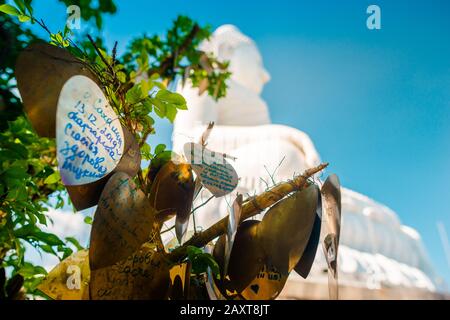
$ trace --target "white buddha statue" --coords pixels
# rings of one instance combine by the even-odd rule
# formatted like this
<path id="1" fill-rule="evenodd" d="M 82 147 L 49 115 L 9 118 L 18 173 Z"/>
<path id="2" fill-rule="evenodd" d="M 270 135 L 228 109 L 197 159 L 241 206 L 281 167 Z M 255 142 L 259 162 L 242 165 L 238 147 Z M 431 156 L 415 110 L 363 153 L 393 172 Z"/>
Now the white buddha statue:
<path id="1" fill-rule="evenodd" d="M 231 161 L 240 178 L 237 190 L 227 197 L 213 199 L 195 213 L 197 227 L 207 228 L 227 214 L 236 192 L 251 195 L 262 192 L 273 183 L 289 179 L 320 162 L 319 156 L 312 142 L 306 134 L 294 128 L 271 123 L 268 106 L 260 96 L 263 86 L 271 78 L 263 66 L 260 53 L 254 42 L 232 25 L 223 25 L 215 31 L 209 41 L 202 44 L 201 50 L 214 53 L 220 60 L 230 60 L 231 79 L 227 83 L 228 88 L 226 97 L 217 102 L 205 93 L 201 95 L 187 83 L 184 87 L 180 86 L 179 91 L 187 100 L 189 111 L 179 111 L 175 120 L 173 136 L 173 150 L 181 154 L 185 142 L 198 142 L 208 123 L 214 121 L 215 125 L 208 140 L 208 149 L 237 157 L 236 161 Z M 397 286 L 405 289 L 394 294 L 406 296 L 416 292 L 410 288 L 431 292 L 436 290 L 434 275 L 423 245 L 417 232 L 402 225 L 395 213 L 388 208 L 356 192 L 342 188 L 342 211 L 341 247 L 339 254 L 340 284 L 353 288 L 343 292 L 342 297 L 352 298 L 359 297 L 378 298 L 389 297 L 380 288 Z M 280 298 L 327 298 L 326 275 L 323 271 L 327 266 L 320 248 L 310 275 L 306 281 L 293 271 Z M 204 189 L 193 206 L 197 207 L 212 195 Z M 373 289 L 369 294 L 353 290 L 355 282 L 359 288 Z M 312 283 L 317 285 L 316 289 L 304 286 Z"/>

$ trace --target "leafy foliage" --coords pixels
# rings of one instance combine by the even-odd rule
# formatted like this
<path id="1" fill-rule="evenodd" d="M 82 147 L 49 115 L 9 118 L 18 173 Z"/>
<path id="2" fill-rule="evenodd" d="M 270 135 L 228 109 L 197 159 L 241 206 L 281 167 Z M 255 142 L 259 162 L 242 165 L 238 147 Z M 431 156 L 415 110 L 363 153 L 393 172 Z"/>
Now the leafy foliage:
<path id="1" fill-rule="evenodd" d="M 171 152 L 162 144 L 153 149 L 146 142 L 149 135 L 155 133 L 154 117 L 165 118 L 173 122 L 178 110 L 186 110 L 188 106 L 182 96 L 169 90 L 180 79 L 183 83 L 189 79 L 201 94 L 205 91 L 217 100 L 226 94 L 226 80 L 230 75 L 227 62 L 219 62 L 213 57 L 197 49 L 198 44 L 210 36 L 210 28 L 200 26 L 185 15 L 178 17 L 165 37 L 145 35 L 132 40 L 123 56 L 117 57 L 116 45 L 109 54 L 101 38 L 83 37 L 76 44 L 68 27 L 55 33 L 51 32 L 42 20 L 34 16 L 31 0 L 15 0 L 13 5 L 0 1 L 0 264 L 11 272 L 11 280 L 2 282 L 0 293 L 5 296 L 4 286 L 12 281 L 15 285 L 22 279 L 27 293 L 34 293 L 36 287 L 46 274 L 45 269 L 24 260 L 26 242 L 41 252 L 46 252 L 63 259 L 74 251 L 82 248 L 75 238 L 60 239 L 55 235 L 42 230 L 50 221 L 45 212 L 50 205 L 49 196 L 55 196 L 57 200 L 54 205 L 57 209 L 64 205 L 64 189 L 57 171 L 55 141 L 37 136 L 23 112 L 21 102 L 16 93 L 14 65 L 18 55 L 29 43 L 39 40 L 23 23 L 39 24 L 48 34 L 50 43 L 68 50 L 86 64 L 97 76 L 105 93 L 123 125 L 127 127 L 138 141 L 143 159 L 151 160 L 151 170 L 140 170 L 136 181 L 144 191 L 151 178 L 147 177 L 170 158 Z M 81 16 L 85 21 L 94 20 L 97 28 L 102 28 L 102 14 L 117 12 L 113 0 L 58 0 L 67 5 L 78 5 L 81 9 Z M 192 247 L 189 258 L 193 263 L 195 273 L 204 272 L 208 266 L 218 275 L 218 268 L 211 256 L 200 252 Z M 87 217 L 84 222 L 91 224 L 93 218 Z"/>

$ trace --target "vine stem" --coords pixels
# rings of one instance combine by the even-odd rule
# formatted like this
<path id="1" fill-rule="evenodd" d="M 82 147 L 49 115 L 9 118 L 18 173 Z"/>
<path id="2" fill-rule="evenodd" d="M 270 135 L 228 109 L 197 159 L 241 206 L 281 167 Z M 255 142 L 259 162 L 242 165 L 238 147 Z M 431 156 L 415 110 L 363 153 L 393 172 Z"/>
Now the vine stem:
<path id="1" fill-rule="evenodd" d="M 300 175 L 291 180 L 277 184 L 270 189 L 256 196 L 244 200 L 242 207 L 241 221 L 249 218 L 261 212 L 274 204 L 292 192 L 302 190 L 312 184 L 308 179 L 328 166 L 328 163 L 324 163 L 306 170 Z M 204 247 L 206 245 L 211 241 L 227 232 L 228 219 L 228 215 L 206 230 L 196 234 L 183 245 L 175 249 L 167 255 L 168 260 L 173 263 L 177 263 L 183 260 L 187 255 L 187 250 L 188 246 Z"/>

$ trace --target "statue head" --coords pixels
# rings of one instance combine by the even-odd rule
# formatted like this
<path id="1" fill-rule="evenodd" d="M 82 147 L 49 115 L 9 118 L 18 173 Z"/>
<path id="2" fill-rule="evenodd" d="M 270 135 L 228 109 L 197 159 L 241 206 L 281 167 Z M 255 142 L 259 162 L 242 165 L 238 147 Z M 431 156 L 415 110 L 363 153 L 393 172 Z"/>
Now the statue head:
<path id="1" fill-rule="evenodd" d="M 270 76 L 263 66 L 262 57 L 255 43 L 248 37 L 241 33 L 239 29 L 232 25 L 222 25 L 213 33 L 209 41 L 203 43 L 200 48 L 204 51 L 213 53 L 221 61 L 230 61 L 230 66 L 229 68 L 232 73 L 231 79 L 243 86 L 253 91 L 259 95 L 262 91 L 264 84 L 270 80 Z"/>

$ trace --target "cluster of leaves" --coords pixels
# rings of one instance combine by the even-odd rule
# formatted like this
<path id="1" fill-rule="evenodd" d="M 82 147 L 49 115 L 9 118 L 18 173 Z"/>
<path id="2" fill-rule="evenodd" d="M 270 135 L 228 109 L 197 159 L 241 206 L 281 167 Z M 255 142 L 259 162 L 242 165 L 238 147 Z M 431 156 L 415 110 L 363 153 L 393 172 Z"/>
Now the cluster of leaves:
<path id="1" fill-rule="evenodd" d="M 146 35 L 137 38 L 132 41 L 123 57 L 124 64 L 130 70 L 136 70 L 131 75 L 142 75 L 150 77 L 155 73 L 159 75 L 169 83 L 178 78 L 184 83 L 187 79 L 190 79 L 194 87 L 198 87 L 200 95 L 207 90 L 209 95 L 216 99 L 224 97 L 226 93 L 226 81 L 231 74 L 227 71 L 228 66 L 228 62 L 220 62 L 213 56 L 198 49 L 199 44 L 204 40 L 209 38 L 211 34 L 211 30 L 210 26 L 201 27 L 187 16 L 179 16 L 173 23 L 172 28 L 167 32 L 167 36 L 164 39 L 156 35 L 150 37 Z"/>
<path id="2" fill-rule="evenodd" d="M 23 113 L 21 101 L 17 95 L 14 68 L 15 62 L 20 52 L 30 43 L 38 40 L 38 37 L 21 23 L 29 21 L 35 23 L 31 0 L 15 0 L 15 6 L 6 4 L 4 0 L 0 0 L 0 61 L 0 279 L 0 298 L 18 298 L 23 296 L 18 293 L 23 284 L 26 293 L 33 294 L 36 287 L 46 274 L 46 270 L 25 260 L 26 242 L 40 252 L 46 252 L 63 259 L 82 246 L 72 237 L 61 239 L 53 233 L 45 232 L 45 227 L 51 222 L 46 212 L 49 206 L 59 208 L 64 205 L 65 192 L 56 168 L 56 152 L 54 139 L 43 138 L 38 136 Z M 49 202 L 49 196 L 57 200 Z M 99 11 L 90 16 L 100 15 Z M 112 1 L 99 1 L 107 4 Z M 6 280 L 6 274 L 11 278 Z M 53 35 L 52 40 L 58 37 Z"/>
<path id="3" fill-rule="evenodd" d="M 23 113 L 21 103 L 15 92 L 14 65 L 18 55 L 28 44 L 39 39 L 23 23 L 37 24 L 48 32 L 51 44 L 67 49 L 84 62 L 97 76 L 107 97 L 123 123 L 137 139 L 143 159 L 152 161 L 149 169 L 139 171 L 137 182 L 144 191 L 151 178 L 146 175 L 155 173 L 172 155 L 165 145 L 159 145 L 153 150 L 146 142 L 149 135 L 155 133 L 154 117 L 165 118 L 173 122 L 178 110 L 187 110 L 186 101 L 182 96 L 169 90 L 179 80 L 185 82 L 188 78 L 201 94 L 205 91 L 217 100 L 226 94 L 226 81 L 230 74 L 227 70 L 228 65 L 197 49 L 198 44 L 210 36 L 210 27 L 203 28 L 187 17 L 179 16 L 165 37 L 144 35 L 132 41 L 123 55 L 118 58 L 116 45 L 109 54 L 101 39 L 89 36 L 76 44 L 72 38 L 73 34 L 67 27 L 56 33 L 51 32 L 42 20 L 34 16 L 31 0 L 14 0 L 15 6 L 0 0 L 0 22 L 0 121 L 0 202 L 0 266 L 12 269 L 11 277 L 22 276 L 28 293 L 32 293 L 46 273 L 44 268 L 32 264 L 24 260 L 25 242 L 42 251 L 55 255 L 62 259 L 81 247 L 74 238 L 59 239 L 56 235 L 43 231 L 43 226 L 48 225 L 49 219 L 45 212 L 50 204 L 49 195 L 57 195 L 56 208 L 63 206 L 63 187 L 56 169 L 56 153 L 54 140 L 38 137 Z M 81 7 L 81 17 L 86 20 L 93 19 L 99 29 L 102 25 L 102 13 L 115 13 L 116 8 L 112 0 L 87 1 L 58 0 L 68 5 L 76 4 Z M 212 257 L 192 246 L 189 257 L 193 264 L 193 274 L 204 272 L 208 266 L 218 275 L 218 267 Z M 94 8 L 93 3 L 99 4 Z"/>

